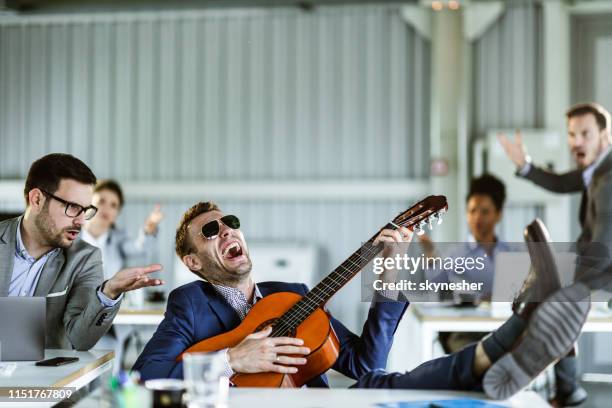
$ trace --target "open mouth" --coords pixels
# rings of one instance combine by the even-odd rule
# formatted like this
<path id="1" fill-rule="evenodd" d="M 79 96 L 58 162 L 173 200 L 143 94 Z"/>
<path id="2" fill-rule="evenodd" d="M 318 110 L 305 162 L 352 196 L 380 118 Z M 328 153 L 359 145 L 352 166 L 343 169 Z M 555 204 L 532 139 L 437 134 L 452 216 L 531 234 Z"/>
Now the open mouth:
<path id="1" fill-rule="evenodd" d="M 577 159 L 581 160 L 585 158 L 586 154 L 583 152 L 576 152 L 575 155 Z"/>
<path id="2" fill-rule="evenodd" d="M 238 241 L 232 241 L 223 247 L 221 253 L 223 259 L 230 260 L 235 260 L 243 255 L 243 249 Z"/>
<path id="3" fill-rule="evenodd" d="M 75 240 L 78 236 L 80 232 L 80 230 L 68 230 L 67 232 L 69 240 Z"/>

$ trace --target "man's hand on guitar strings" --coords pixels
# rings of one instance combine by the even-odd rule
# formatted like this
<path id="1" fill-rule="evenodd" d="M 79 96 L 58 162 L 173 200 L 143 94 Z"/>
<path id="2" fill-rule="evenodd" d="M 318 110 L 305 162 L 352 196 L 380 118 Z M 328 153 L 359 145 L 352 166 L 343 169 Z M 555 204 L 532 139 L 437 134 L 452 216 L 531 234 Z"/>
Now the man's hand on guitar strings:
<path id="1" fill-rule="evenodd" d="M 298 368 L 292 366 L 299 365 L 305 365 L 307 361 L 306 358 L 298 357 L 291 357 L 287 355 L 309 355 L 310 349 L 303 346 L 303 340 L 298 338 L 286 337 L 269 337 L 272 331 L 272 327 L 270 326 L 263 330 L 249 335 L 236 346 L 228 350 L 228 356 L 230 365 L 234 372 L 239 373 L 247 373 L 276 372 L 286 374 L 292 374 L 297 372 Z"/>
<path id="2" fill-rule="evenodd" d="M 401 252 L 406 252 L 408 244 L 413 239 L 413 232 L 409 229 L 405 227 L 400 227 L 396 230 L 392 229 L 383 229 L 375 239 L 372 245 L 384 244 L 384 248 L 381 254 L 383 258 L 393 257 Z M 391 283 L 396 281 L 399 272 L 395 269 L 386 269 L 381 275 L 380 278 L 383 282 Z M 384 291 L 380 294 L 392 300 L 397 300 L 399 296 L 399 291 Z"/>
<path id="3" fill-rule="evenodd" d="M 408 245 L 399 245 L 402 243 L 410 243 L 413 237 L 413 232 L 409 229 L 405 227 L 400 227 L 396 230 L 392 229 L 383 229 L 375 239 L 372 244 L 375 246 L 381 243 L 384 243 L 384 248 L 382 254 L 383 257 L 389 257 L 394 255 L 397 251 L 406 250 Z"/>

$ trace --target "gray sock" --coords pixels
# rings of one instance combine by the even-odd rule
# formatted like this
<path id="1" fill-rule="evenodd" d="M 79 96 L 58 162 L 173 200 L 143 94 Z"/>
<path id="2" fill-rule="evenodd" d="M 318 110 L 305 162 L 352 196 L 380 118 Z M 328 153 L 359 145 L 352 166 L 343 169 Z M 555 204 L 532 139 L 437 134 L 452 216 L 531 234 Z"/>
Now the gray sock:
<path id="1" fill-rule="evenodd" d="M 510 350 L 515 342 L 521 335 L 526 328 L 527 322 L 523 318 L 513 313 L 512 316 L 501 326 L 496 330 L 490 333 L 481 341 L 485 352 L 493 364 L 495 362 Z"/>

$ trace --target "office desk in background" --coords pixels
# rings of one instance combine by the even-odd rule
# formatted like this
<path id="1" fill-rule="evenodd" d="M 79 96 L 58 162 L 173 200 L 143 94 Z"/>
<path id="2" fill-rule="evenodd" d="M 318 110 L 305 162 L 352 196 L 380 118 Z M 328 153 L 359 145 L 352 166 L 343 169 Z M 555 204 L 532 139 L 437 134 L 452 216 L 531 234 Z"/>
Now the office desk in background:
<path id="1" fill-rule="evenodd" d="M 409 308 L 410 313 L 406 320 L 409 324 L 410 335 L 418 337 L 417 347 L 412 349 L 420 362 L 427 361 L 438 356 L 435 352 L 435 346 L 439 332 L 490 332 L 499 327 L 510 315 L 510 305 L 505 313 L 495 313 L 485 305 L 475 308 L 460 308 L 436 304 L 411 304 Z M 612 332 L 612 313 L 594 305 L 583 328 L 583 332 Z"/>
<path id="2" fill-rule="evenodd" d="M 114 356 L 112 351 L 95 350 L 84 352 L 79 352 L 72 350 L 49 349 L 45 351 L 45 359 L 60 357 L 78 357 L 80 361 L 56 367 L 43 367 L 35 366 L 35 361 L 17 362 L 17 367 L 10 377 L 0 377 L 0 385 L 2 400 L 9 396 L 9 389 L 23 389 L 23 387 L 45 388 L 54 387 L 74 387 L 77 391 L 88 386 L 106 373 L 110 373 Z M 44 402 L 36 403 L 20 401 L 15 402 L 0 402 L 0 407 L 18 407 L 22 408 L 31 406 L 42 407 L 51 407 L 58 402 Z"/>
<path id="3" fill-rule="evenodd" d="M 166 306 L 166 302 L 161 302 L 159 303 L 146 303 L 141 307 L 136 308 L 134 307 L 128 307 L 122 306 L 113 321 L 113 325 L 132 325 L 137 326 L 141 325 L 148 326 L 157 326 L 163 319 Z"/>

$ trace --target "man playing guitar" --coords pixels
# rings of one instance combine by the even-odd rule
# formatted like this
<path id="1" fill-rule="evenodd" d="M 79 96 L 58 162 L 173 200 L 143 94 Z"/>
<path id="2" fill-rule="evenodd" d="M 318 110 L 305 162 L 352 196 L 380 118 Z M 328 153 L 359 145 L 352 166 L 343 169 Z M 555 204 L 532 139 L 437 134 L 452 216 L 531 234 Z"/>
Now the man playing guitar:
<path id="1" fill-rule="evenodd" d="M 551 296 L 551 302 L 545 302 L 531 314 L 515 314 L 498 329 L 479 342 L 468 346 L 457 353 L 424 363 L 412 371 L 403 374 L 383 372 L 396 328 L 409 303 L 402 295 L 395 301 L 376 294 L 360 337 L 352 332 L 331 316 L 330 324 L 337 337 L 340 352 L 332 368 L 351 378 L 360 380 L 354 386 L 364 387 L 481 390 L 483 386 L 491 398 L 507 398 L 521 389 L 550 364 L 566 353 L 579 333 L 589 310 L 578 301 L 588 295 L 588 289 L 582 285 L 561 290 Z M 251 275 L 251 262 L 238 217 L 223 214 L 215 204 L 201 201 L 189 209 L 183 216 L 176 233 L 176 251 L 187 268 L 207 281 L 196 281 L 176 289 L 170 294 L 165 317 L 132 369 L 140 371 L 142 380 L 157 378 L 183 378 L 181 354 L 195 345 L 236 330 L 245 321 L 251 308 L 280 292 L 293 292 L 306 297 L 308 290 L 305 285 L 277 282 L 255 283 Z M 271 336 L 274 329 L 269 327 L 245 337 L 233 346 L 226 349 L 228 376 L 247 373 L 280 373 L 288 376 L 306 368 L 307 356 L 315 351 L 305 346 L 301 338 L 289 336 Z M 398 228 L 384 228 L 372 239 L 374 244 L 408 242 L 412 237 L 411 230 L 393 222 L 388 224 Z M 522 360 L 521 350 L 533 350 L 541 341 L 541 335 L 556 336 L 560 350 L 551 347 L 535 351 L 539 354 Z M 328 382 L 323 372 L 304 383 L 311 387 L 326 387 Z M 565 308 L 560 314 L 548 305 L 564 302 Z M 382 256 L 391 256 L 395 245 L 386 245 Z M 542 319 L 554 323 L 543 328 Z M 567 326 L 568 315 L 575 324 Z M 386 275 L 384 280 L 393 280 L 394 276 Z"/>

